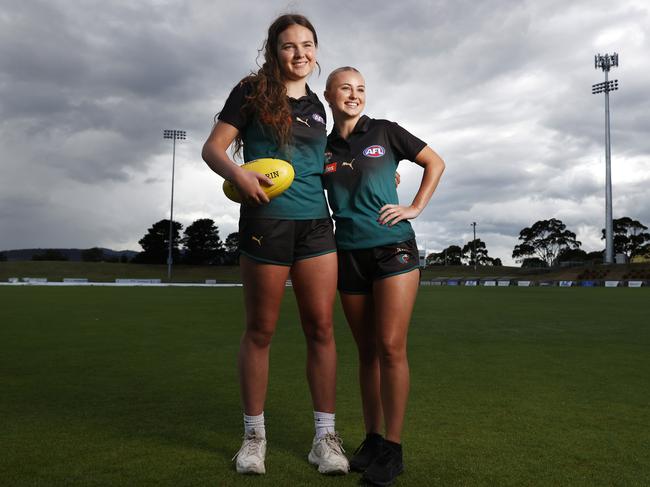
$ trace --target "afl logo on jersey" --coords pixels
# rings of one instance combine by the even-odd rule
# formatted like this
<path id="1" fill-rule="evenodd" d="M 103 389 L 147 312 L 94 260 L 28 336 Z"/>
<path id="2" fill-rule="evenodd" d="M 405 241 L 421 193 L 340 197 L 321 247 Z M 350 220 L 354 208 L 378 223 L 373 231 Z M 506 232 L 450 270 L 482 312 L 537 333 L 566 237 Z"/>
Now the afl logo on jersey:
<path id="1" fill-rule="evenodd" d="M 385 148 L 379 145 L 372 145 L 363 150 L 363 155 L 367 157 L 370 157 L 375 158 L 382 157 L 385 153 Z"/>
<path id="2" fill-rule="evenodd" d="M 325 119 L 324 121 L 323 117 L 316 113 L 315 113 L 313 114 L 312 115 L 312 119 L 322 124 L 326 124 Z"/>

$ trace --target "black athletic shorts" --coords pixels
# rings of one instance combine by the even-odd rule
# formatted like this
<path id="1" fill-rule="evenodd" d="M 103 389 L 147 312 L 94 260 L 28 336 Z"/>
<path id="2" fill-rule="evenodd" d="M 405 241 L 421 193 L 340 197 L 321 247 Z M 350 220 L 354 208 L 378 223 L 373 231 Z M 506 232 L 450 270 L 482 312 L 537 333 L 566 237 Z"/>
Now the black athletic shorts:
<path id="1" fill-rule="evenodd" d="M 258 262 L 290 266 L 296 261 L 329 253 L 336 251 L 332 220 L 328 217 L 323 219 L 303 220 L 295 220 L 243 218 L 239 222 L 239 245 L 240 253 Z"/>
<path id="2" fill-rule="evenodd" d="M 415 239 L 403 242 L 366 249 L 344 250 L 338 250 L 338 288 L 340 292 L 351 294 L 368 294 L 372 292 L 373 281 L 408 272 L 419 268 L 419 253 Z"/>

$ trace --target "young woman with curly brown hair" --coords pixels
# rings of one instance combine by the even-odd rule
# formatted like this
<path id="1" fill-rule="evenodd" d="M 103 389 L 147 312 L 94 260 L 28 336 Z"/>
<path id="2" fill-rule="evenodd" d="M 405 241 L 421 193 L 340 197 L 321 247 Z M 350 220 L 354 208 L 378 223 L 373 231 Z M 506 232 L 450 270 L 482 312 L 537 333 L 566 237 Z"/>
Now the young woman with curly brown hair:
<path id="1" fill-rule="evenodd" d="M 236 470 L 241 473 L 265 473 L 266 438 L 263 412 L 268 384 L 270 343 L 275 331 L 287 278 L 291 278 L 307 346 L 307 376 L 312 397 L 316 433 L 307 459 L 323 473 L 347 473 L 349 466 L 334 427 L 336 360 L 332 313 L 336 290 L 337 260 L 332 225 L 322 187 L 323 157 L 326 143 L 325 108 L 306 83 L 316 66 L 318 39 L 314 28 L 307 18 L 299 15 L 282 15 L 270 25 L 264 48 L 264 64 L 257 72 L 243 79 L 231 92 L 203 149 L 203 158 L 211 169 L 235 185 L 242 197 L 239 227 L 242 278 L 244 287 L 246 325 L 241 342 L 238 362 L 245 429 L 243 445 L 236 456 Z M 227 151 L 233 142 L 237 150 L 243 149 L 244 162 L 266 157 L 289 160 L 295 169 L 294 183 L 280 196 L 270 201 L 260 186 L 271 183 L 264 175 L 243 170 L 228 157 Z"/>

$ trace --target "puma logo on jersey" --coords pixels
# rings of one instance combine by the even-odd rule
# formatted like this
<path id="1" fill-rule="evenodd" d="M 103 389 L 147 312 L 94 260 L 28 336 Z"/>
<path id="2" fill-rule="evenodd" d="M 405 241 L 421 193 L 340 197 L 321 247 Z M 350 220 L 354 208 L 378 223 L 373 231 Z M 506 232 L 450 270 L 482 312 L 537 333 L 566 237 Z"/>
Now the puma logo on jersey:
<path id="1" fill-rule="evenodd" d="M 296 116 L 296 121 L 300 122 L 304 124 L 308 127 L 311 127 L 306 119 L 304 120 L 299 117 Z"/>
<path id="2" fill-rule="evenodd" d="M 253 236 L 255 235 L 251 236 L 252 240 L 258 243 L 259 247 L 260 245 L 261 247 L 262 243 L 263 236 L 255 237 L 257 236 Z"/>
<path id="3" fill-rule="evenodd" d="M 345 167 L 346 166 L 350 167 L 350 169 L 354 169 L 353 165 L 354 161 L 354 159 L 350 160 L 352 161 L 347 162 L 343 162 L 341 163 L 341 167 Z"/>

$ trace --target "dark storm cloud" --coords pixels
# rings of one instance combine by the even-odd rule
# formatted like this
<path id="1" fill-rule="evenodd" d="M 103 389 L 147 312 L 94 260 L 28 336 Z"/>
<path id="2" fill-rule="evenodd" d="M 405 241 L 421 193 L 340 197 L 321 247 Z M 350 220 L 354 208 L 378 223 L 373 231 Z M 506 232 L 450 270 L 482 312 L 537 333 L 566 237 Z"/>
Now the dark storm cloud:
<path id="1" fill-rule="evenodd" d="M 633 78 L 629 84 L 625 81 L 619 82 L 620 90 L 610 93 L 610 110 L 612 145 L 621 153 L 630 156 L 650 153 L 650 139 L 647 135 L 650 124 L 650 102 L 644 88 L 639 86 Z M 591 85 L 583 83 L 571 94 L 570 103 L 559 105 L 555 111 L 547 113 L 543 121 L 547 126 L 563 133 L 569 133 L 594 147 L 602 146 L 604 139 L 604 95 L 591 95 Z M 595 72 L 592 78 L 592 84 L 603 82 L 604 76 Z M 614 71 L 610 74 L 610 79 L 617 79 L 619 74 Z"/>
<path id="2" fill-rule="evenodd" d="M 88 183 L 110 180 L 127 181 L 129 171 L 143 170 L 152 152 L 164 148 L 160 133 L 162 124 L 173 121 L 186 127 L 193 116 L 186 107 L 200 92 L 204 97 L 209 77 L 205 77 L 204 62 L 226 65 L 219 57 L 229 58 L 233 50 L 226 47 L 215 57 L 205 38 L 172 29 L 173 12 L 142 7 L 94 5 L 93 13 L 64 7 L 56 3 L 26 3 L 11 9 L 3 20 L 1 56 L 4 82 L 0 86 L 2 116 L 5 124 L 18 119 L 30 145 L 40 147 L 40 156 L 30 161 L 33 165 L 44 164 L 60 168 L 68 177 Z"/>

